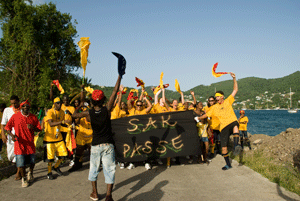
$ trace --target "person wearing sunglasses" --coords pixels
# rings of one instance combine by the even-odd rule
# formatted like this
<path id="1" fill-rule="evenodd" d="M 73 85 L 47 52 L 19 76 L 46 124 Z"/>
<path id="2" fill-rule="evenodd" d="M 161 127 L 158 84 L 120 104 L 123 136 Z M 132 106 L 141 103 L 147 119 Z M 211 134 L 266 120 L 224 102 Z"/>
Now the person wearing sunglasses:
<path id="1" fill-rule="evenodd" d="M 134 99 L 133 98 L 127 101 L 127 103 L 129 114 L 128 116 L 141 115 L 148 114 L 150 111 L 152 107 L 152 106 L 149 100 L 144 96 L 142 99 L 147 102 L 147 108 L 144 108 L 143 105 L 143 101 L 141 100 L 137 100 L 134 107 L 132 104 L 133 101 L 134 103 Z M 143 95 L 143 90 L 142 93 Z"/>
<path id="2" fill-rule="evenodd" d="M 5 127 L 5 129 L 15 143 L 14 144 L 14 150 L 16 157 L 16 164 L 20 171 L 21 176 L 22 180 L 22 187 L 29 187 L 29 182 L 33 182 L 33 171 L 35 164 L 35 153 L 34 136 L 34 132 L 38 132 L 41 131 L 40 123 L 37 117 L 29 112 L 30 108 L 30 103 L 26 100 L 20 104 L 21 111 L 13 115 L 8 122 Z M 30 165 L 30 169 L 27 176 L 25 168 L 27 163 L 31 164 Z M 11 133 L 13 127 L 15 131 L 15 134 Z"/>
<path id="3" fill-rule="evenodd" d="M 240 113 L 240 116 L 238 120 L 239 124 L 240 137 L 241 145 L 242 149 L 244 149 L 244 141 L 249 148 L 251 150 L 250 140 L 248 139 L 247 130 L 247 125 L 249 121 L 247 116 L 245 116 L 245 112 L 246 111 L 242 110 L 238 113 Z"/>
<path id="4" fill-rule="evenodd" d="M 213 158 L 217 153 L 222 154 L 222 152 L 220 140 L 220 122 L 218 118 L 214 115 L 212 115 L 209 120 L 209 127 L 211 131 L 212 132 L 214 137 L 213 142 L 211 145 L 211 153 L 210 158 Z M 216 104 L 217 103 L 215 98 L 214 96 L 210 96 L 208 99 L 208 103 L 206 107 L 203 108 L 204 111 L 207 112 L 212 108 L 212 106 Z"/>
<path id="5" fill-rule="evenodd" d="M 144 115 L 149 113 L 152 107 L 151 103 L 150 102 L 145 96 L 141 96 L 140 99 L 142 99 L 147 102 L 147 108 L 144 108 L 142 100 L 137 100 L 135 104 L 135 108 L 131 103 L 135 100 L 133 99 L 131 99 L 127 101 L 128 108 L 129 110 L 129 114 L 128 116 L 140 115 Z M 150 162 L 148 160 L 146 161 L 145 162 L 145 166 L 146 170 L 150 170 L 151 168 Z M 127 169 L 131 169 L 135 168 L 135 165 L 132 163 L 130 163 L 127 168 Z M 144 94 L 144 89 L 142 89 L 142 94 Z"/>
<path id="6" fill-rule="evenodd" d="M 59 167 L 62 162 L 64 159 L 68 154 L 64 140 L 62 135 L 61 130 L 64 125 L 65 127 L 67 123 L 69 124 L 73 123 L 69 120 L 65 120 L 65 113 L 61 108 L 62 103 L 59 97 L 58 97 L 54 99 L 54 107 L 49 110 L 48 111 L 44 121 L 45 129 L 45 133 L 43 141 L 44 141 L 45 149 L 45 154 L 48 164 L 48 172 L 47 177 L 50 181 L 51 180 L 55 179 L 52 173 L 52 169 L 57 172 L 58 175 L 61 176 L 63 175 Z M 54 161 L 55 156 L 57 156 L 58 160 L 54 166 L 52 168 L 52 163 L 53 165 Z"/>
<path id="7" fill-rule="evenodd" d="M 233 90 L 230 96 L 226 99 L 224 97 L 224 93 L 221 91 L 217 91 L 215 95 L 216 99 L 218 103 L 211 108 L 208 112 L 200 117 L 198 117 L 200 121 L 200 119 L 204 119 L 208 117 L 212 117 L 214 114 L 220 121 L 220 134 L 221 140 L 222 154 L 226 163 L 226 165 L 221 169 L 223 170 L 227 170 L 231 168 L 232 168 L 230 160 L 229 161 L 228 149 L 227 149 L 229 141 L 229 137 L 232 133 L 233 134 L 234 146 L 234 155 L 238 155 L 239 153 L 242 149 L 240 145 L 239 144 L 239 134 L 238 123 L 237 118 L 232 107 L 232 105 L 235 101 L 234 97 L 238 91 L 238 85 L 237 83 L 235 74 L 231 72 L 230 75 L 232 76 L 233 80 Z"/>

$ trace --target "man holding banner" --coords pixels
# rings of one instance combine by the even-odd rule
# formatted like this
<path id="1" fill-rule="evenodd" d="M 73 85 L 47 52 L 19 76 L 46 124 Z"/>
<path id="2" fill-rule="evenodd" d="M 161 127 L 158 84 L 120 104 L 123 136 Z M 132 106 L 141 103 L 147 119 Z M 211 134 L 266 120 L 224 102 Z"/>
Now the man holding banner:
<path id="1" fill-rule="evenodd" d="M 238 87 L 235 74 L 234 73 L 230 73 L 233 79 L 233 91 L 230 96 L 226 99 L 224 101 L 224 93 L 221 91 L 217 91 L 215 95 L 216 99 L 218 103 L 211 107 L 211 109 L 205 114 L 198 118 L 200 119 L 204 119 L 208 117 L 216 116 L 220 121 L 220 129 L 221 133 L 220 134 L 221 140 L 222 154 L 226 162 L 226 165 L 221 169 L 223 170 L 227 170 L 231 168 L 232 168 L 231 164 L 229 160 L 228 149 L 227 149 L 229 141 L 229 137 L 232 133 L 234 137 L 234 155 L 238 155 L 241 150 L 241 148 L 239 144 L 238 146 L 239 138 L 239 132 L 237 118 L 232 107 L 232 105 L 235 100 L 234 98 L 238 90 Z"/>

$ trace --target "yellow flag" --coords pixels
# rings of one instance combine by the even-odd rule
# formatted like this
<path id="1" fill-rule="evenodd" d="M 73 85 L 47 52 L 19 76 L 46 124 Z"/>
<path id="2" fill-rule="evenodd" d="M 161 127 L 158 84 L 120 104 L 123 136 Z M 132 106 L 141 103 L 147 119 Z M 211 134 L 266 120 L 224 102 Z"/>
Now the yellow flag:
<path id="1" fill-rule="evenodd" d="M 94 89 L 89 86 L 87 87 L 84 88 L 84 89 L 91 94 L 93 93 Z"/>
<path id="2" fill-rule="evenodd" d="M 163 77 L 164 73 L 162 72 L 161 71 L 160 80 L 160 87 L 162 90 L 163 86 Z"/>
<path id="3" fill-rule="evenodd" d="M 85 75 L 86 67 L 87 63 L 88 51 L 90 43 L 91 44 L 89 40 L 89 37 L 81 37 L 80 41 L 78 43 L 79 48 L 80 46 L 81 52 L 81 64 L 84 71 L 83 74 L 83 78 Z"/>
<path id="4" fill-rule="evenodd" d="M 181 92 L 180 87 L 177 79 L 175 79 L 175 88 L 180 94 Z"/>
<path id="5" fill-rule="evenodd" d="M 136 92 L 137 94 L 138 90 L 136 89 L 131 89 L 130 92 Z"/>
<path id="6" fill-rule="evenodd" d="M 36 146 L 38 138 L 39 138 L 38 134 L 37 136 L 34 136 L 34 145 Z"/>

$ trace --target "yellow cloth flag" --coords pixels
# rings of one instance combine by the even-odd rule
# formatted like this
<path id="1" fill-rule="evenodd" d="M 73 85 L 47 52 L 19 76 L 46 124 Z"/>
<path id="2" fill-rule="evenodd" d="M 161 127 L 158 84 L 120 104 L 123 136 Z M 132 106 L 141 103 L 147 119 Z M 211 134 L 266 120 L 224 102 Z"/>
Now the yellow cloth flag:
<path id="1" fill-rule="evenodd" d="M 91 94 L 93 93 L 94 89 L 89 86 L 87 87 L 84 88 L 84 89 Z"/>
<path id="2" fill-rule="evenodd" d="M 80 46 L 81 52 L 81 64 L 84 71 L 83 74 L 83 78 L 85 75 L 86 67 L 87 63 L 88 51 L 90 43 L 91 44 L 89 40 L 89 37 L 81 37 L 80 41 L 78 43 L 79 48 Z"/>
<path id="3" fill-rule="evenodd" d="M 71 152 L 73 150 L 72 141 L 71 133 L 72 125 L 71 125 L 67 128 L 68 132 L 67 130 L 66 140 L 65 138 L 66 142 L 66 148 Z"/>
<path id="4" fill-rule="evenodd" d="M 34 144 L 36 148 L 37 141 L 39 137 L 37 134 L 35 137 L 34 135 Z"/>
<path id="5" fill-rule="evenodd" d="M 131 89 L 130 92 L 134 92 L 138 93 L 138 90 L 136 89 Z"/>
<path id="6" fill-rule="evenodd" d="M 175 88 L 180 94 L 181 92 L 180 87 L 177 79 L 175 79 Z"/>
<path id="7" fill-rule="evenodd" d="M 212 68 L 212 75 L 217 78 L 218 77 L 219 77 L 225 74 L 228 74 L 228 72 L 216 72 L 216 69 L 218 65 L 218 63 L 215 63 L 213 67 Z"/>
<path id="8" fill-rule="evenodd" d="M 160 80 L 160 87 L 162 90 L 163 86 L 163 77 L 164 73 L 162 72 L 161 71 Z"/>

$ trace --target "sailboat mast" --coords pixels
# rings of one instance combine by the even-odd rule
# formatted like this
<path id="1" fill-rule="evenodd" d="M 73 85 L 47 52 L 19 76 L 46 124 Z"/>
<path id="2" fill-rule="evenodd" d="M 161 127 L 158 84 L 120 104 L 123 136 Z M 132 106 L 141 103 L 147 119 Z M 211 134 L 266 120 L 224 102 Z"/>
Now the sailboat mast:
<path id="1" fill-rule="evenodd" d="M 291 86 L 290 88 L 290 108 L 292 108 L 292 104 L 291 91 Z"/>

